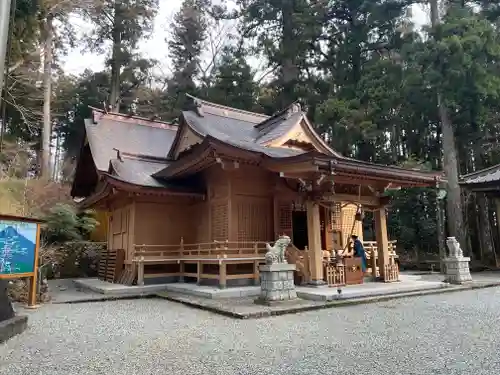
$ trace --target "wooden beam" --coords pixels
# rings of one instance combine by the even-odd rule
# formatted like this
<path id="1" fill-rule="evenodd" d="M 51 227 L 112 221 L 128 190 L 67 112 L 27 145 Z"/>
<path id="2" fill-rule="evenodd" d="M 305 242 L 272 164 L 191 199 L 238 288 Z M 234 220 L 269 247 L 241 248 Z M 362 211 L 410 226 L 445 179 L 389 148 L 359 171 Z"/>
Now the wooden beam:
<path id="1" fill-rule="evenodd" d="M 230 171 L 238 169 L 240 165 L 238 161 L 230 160 L 223 159 L 219 157 L 216 158 L 216 163 L 221 165 L 222 169 L 226 171 Z"/>
<path id="2" fill-rule="evenodd" d="M 296 163 L 290 164 L 280 164 L 279 162 L 273 163 L 269 163 L 266 167 L 268 170 L 279 173 L 281 172 L 286 173 L 294 173 L 315 172 L 319 172 L 319 167 L 315 165 L 314 166 L 310 160 L 305 162 Z"/>
<path id="3" fill-rule="evenodd" d="M 380 205 L 380 198 L 373 196 L 360 196 L 348 194 L 325 194 L 321 199 L 322 201 L 329 202 L 351 202 L 360 204 L 363 206 L 374 206 L 376 207 Z"/>

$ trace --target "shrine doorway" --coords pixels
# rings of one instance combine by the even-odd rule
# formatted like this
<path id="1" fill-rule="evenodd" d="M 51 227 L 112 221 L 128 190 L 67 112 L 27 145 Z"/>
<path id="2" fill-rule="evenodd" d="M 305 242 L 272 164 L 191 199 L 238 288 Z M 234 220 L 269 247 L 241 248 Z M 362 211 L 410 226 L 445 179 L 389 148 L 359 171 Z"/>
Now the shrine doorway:
<path id="1" fill-rule="evenodd" d="M 292 210 L 292 228 L 293 244 L 300 250 L 304 250 L 307 245 L 308 247 L 308 239 L 307 216 L 307 212 L 304 210 Z"/>

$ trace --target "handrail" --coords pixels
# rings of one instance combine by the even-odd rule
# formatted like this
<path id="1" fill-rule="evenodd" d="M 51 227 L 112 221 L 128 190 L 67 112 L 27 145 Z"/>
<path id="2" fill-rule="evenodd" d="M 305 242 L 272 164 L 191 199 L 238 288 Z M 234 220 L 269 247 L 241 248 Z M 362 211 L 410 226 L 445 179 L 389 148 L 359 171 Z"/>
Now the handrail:
<path id="1" fill-rule="evenodd" d="M 163 258 L 167 259 L 180 257 L 185 258 L 196 256 L 213 257 L 218 259 L 230 256 L 239 256 L 243 255 L 264 256 L 267 251 L 266 246 L 266 242 L 260 242 L 242 241 L 238 242 L 220 241 L 205 243 L 184 244 L 181 239 L 181 243 L 176 245 L 134 245 L 134 249 L 133 258 L 143 260 L 147 258 Z"/>

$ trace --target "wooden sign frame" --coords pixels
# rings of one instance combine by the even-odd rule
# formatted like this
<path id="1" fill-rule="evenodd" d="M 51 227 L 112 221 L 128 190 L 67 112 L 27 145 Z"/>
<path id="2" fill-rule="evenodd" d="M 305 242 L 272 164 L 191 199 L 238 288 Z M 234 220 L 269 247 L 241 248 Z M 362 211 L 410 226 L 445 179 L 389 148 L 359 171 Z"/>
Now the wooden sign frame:
<path id="1" fill-rule="evenodd" d="M 28 307 L 34 308 L 37 304 L 37 288 L 38 268 L 40 241 L 41 225 L 44 221 L 43 220 L 19 216 L 9 215 L 4 215 L 0 214 L 0 221 L 6 221 L 27 223 L 36 224 L 36 239 L 34 253 L 34 263 L 32 272 L 18 273 L 4 274 L 0 274 L 0 279 L 5 279 L 9 280 L 14 279 L 29 279 Z"/>

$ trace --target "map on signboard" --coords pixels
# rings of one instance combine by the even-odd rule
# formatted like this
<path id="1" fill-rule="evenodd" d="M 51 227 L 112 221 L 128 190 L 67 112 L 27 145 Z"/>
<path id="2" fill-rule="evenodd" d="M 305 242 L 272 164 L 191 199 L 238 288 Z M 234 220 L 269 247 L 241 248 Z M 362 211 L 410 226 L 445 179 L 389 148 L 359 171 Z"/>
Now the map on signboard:
<path id="1" fill-rule="evenodd" d="M 29 273 L 34 272 L 34 268 L 37 238 L 37 224 L 35 223 L 10 221 L 0 220 L 0 275 L 12 274 Z"/>

